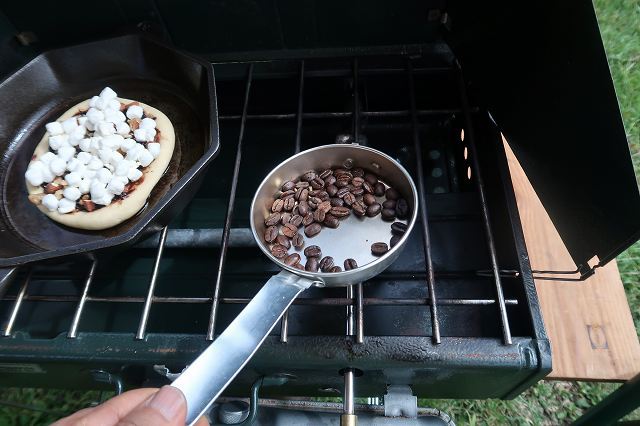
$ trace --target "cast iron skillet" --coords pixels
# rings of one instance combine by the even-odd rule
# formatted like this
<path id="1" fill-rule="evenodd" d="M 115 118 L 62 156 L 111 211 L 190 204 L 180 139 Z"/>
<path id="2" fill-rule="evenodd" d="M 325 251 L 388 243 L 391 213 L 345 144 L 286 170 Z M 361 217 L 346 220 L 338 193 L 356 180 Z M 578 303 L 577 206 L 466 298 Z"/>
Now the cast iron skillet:
<path id="1" fill-rule="evenodd" d="M 151 40 L 137 36 L 125 36 L 51 51 L 38 56 L 0 84 L 0 191 L 0 268 L 63 256 L 74 255 L 131 244 L 147 233 L 161 229 L 177 214 L 196 192 L 208 165 L 218 152 L 219 142 L 216 99 L 213 70 L 211 64 L 194 58 Z M 70 107 L 100 92 L 106 86 L 110 86 L 122 97 L 141 101 L 161 110 L 169 117 L 175 128 L 176 144 L 172 160 L 164 176 L 152 191 L 147 204 L 139 214 L 118 226 L 102 231 L 84 231 L 63 226 L 50 220 L 28 201 L 24 178 L 24 173 L 33 151 L 45 132 L 44 124 L 54 120 Z"/>

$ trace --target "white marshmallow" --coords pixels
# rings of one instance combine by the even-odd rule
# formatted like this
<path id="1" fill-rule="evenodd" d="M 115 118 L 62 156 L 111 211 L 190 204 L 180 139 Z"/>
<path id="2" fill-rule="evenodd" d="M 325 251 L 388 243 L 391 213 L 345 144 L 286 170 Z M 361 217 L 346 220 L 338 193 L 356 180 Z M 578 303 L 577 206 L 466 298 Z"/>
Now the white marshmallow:
<path id="1" fill-rule="evenodd" d="M 134 136 L 135 140 L 139 142 L 143 142 L 147 141 L 147 133 L 146 129 L 139 128 L 135 130 L 134 131 Z"/>
<path id="2" fill-rule="evenodd" d="M 106 189 L 111 193 L 117 195 L 121 194 L 123 192 L 125 185 L 122 181 L 116 177 L 116 178 L 111 179 Z"/>
<path id="3" fill-rule="evenodd" d="M 114 99 L 117 97 L 117 93 L 109 87 L 105 87 L 100 93 L 100 98 L 109 100 Z"/>
<path id="4" fill-rule="evenodd" d="M 88 168 L 87 168 L 80 172 L 81 176 L 82 174 L 83 179 L 92 179 L 94 178 L 96 174 L 96 170 L 92 170 Z"/>
<path id="5" fill-rule="evenodd" d="M 110 162 L 112 155 L 113 151 L 109 149 L 101 149 L 100 151 L 99 149 L 98 155 L 100 159 L 103 163 L 107 163 Z"/>
<path id="6" fill-rule="evenodd" d="M 140 153 L 138 159 L 138 160 L 143 167 L 146 167 L 152 163 L 154 159 L 153 155 L 146 149 L 143 148 Z"/>
<path id="7" fill-rule="evenodd" d="M 117 164 L 115 171 L 115 175 L 120 176 L 127 176 L 129 171 L 129 169 L 133 167 L 133 162 L 126 160 L 124 160 Z"/>
<path id="8" fill-rule="evenodd" d="M 127 152 L 135 146 L 138 145 L 134 140 L 130 139 L 125 139 L 121 144 L 121 149 L 126 152 Z"/>
<path id="9" fill-rule="evenodd" d="M 156 158 L 160 155 L 161 149 L 161 147 L 159 143 L 148 143 L 147 146 L 148 151 L 152 154 L 154 158 Z"/>
<path id="10" fill-rule="evenodd" d="M 88 153 L 91 151 L 91 138 L 85 138 L 81 140 L 80 140 L 78 144 L 78 145 L 83 152 Z M 80 155 L 81 153 L 77 154 Z"/>
<path id="11" fill-rule="evenodd" d="M 151 129 L 155 129 L 156 127 L 156 122 L 155 120 L 148 117 L 147 117 L 141 120 L 140 127 L 143 128 L 147 129 L 147 128 Z"/>
<path id="12" fill-rule="evenodd" d="M 62 198 L 58 203 L 58 209 L 57 209 L 59 213 L 64 214 L 69 213 L 75 210 L 76 206 L 76 205 L 75 201 L 72 201 L 66 198 Z"/>
<path id="13" fill-rule="evenodd" d="M 79 184 L 78 187 L 78 188 L 82 194 L 86 194 L 90 192 L 91 179 L 82 179 Z"/>
<path id="14" fill-rule="evenodd" d="M 126 122 L 122 121 L 123 122 L 119 122 L 115 123 L 116 129 L 116 133 L 122 135 L 128 135 L 130 131 L 130 127 Z"/>
<path id="15" fill-rule="evenodd" d="M 78 159 L 74 157 L 67 161 L 67 165 L 66 167 L 68 171 L 72 172 L 76 170 L 81 164 L 81 163 Z"/>
<path id="16" fill-rule="evenodd" d="M 63 191 L 63 197 L 71 201 L 75 201 L 79 199 L 81 195 L 82 195 L 80 190 L 76 187 L 68 186 Z"/>
<path id="17" fill-rule="evenodd" d="M 77 145 L 79 141 L 85 137 L 86 130 L 84 126 L 77 126 L 69 135 L 69 144 L 73 146 Z"/>
<path id="18" fill-rule="evenodd" d="M 113 123 L 125 122 L 126 118 L 124 114 L 121 112 L 117 110 L 107 110 L 107 112 L 105 112 L 105 121 L 107 121 Z"/>
<path id="19" fill-rule="evenodd" d="M 88 119 L 85 115 L 78 117 L 77 119 L 79 126 L 85 127 L 86 122 L 87 124 Z"/>
<path id="20" fill-rule="evenodd" d="M 49 164 L 49 168 L 52 173 L 57 176 L 60 176 L 65 172 L 66 168 L 66 161 L 60 158 L 56 157 L 56 158 L 52 160 Z"/>
<path id="21" fill-rule="evenodd" d="M 48 194 L 43 197 L 42 201 L 42 205 L 52 212 L 57 210 L 59 202 L 57 198 L 56 198 L 54 194 Z"/>
<path id="22" fill-rule="evenodd" d="M 102 110 L 107 109 L 109 100 L 108 100 L 101 97 L 96 101 L 96 108 L 100 110 Z"/>
<path id="23" fill-rule="evenodd" d="M 144 148 L 141 144 L 135 144 L 132 148 L 128 150 L 125 159 L 129 161 L 137 161 L 141 152 Z"/>
<path id="24" fill-rule="evenodd" d="M 75 117 L 72 117 L 62 122 L 62 128 L 66 134 L 70 134 L 79 126 Z"/>
<path id="25" fill-rule="evenodd" d="M 49 151 L 40 156 L 38 160 L 47 165 L 54 159 L 57 158 L 55 154 Z"/>
<path id="26" fill-rule="evenodd" d="M 115 133 L 115 127 L 113 123 L 102 121 L 97 126 L 97 132 L 104 136 L 110 135 Z"/>
<path id="27" fill-rule="evenodd" d="M 121 144 L 124 140 L 124 138 L 120 135 L 114 134 L 116 135 L 111 135 L 103 137 L 101 140 L 101 148 L 104 149 L 115 150 L 119 149 Z"/>
<path id="28" fill-rule="evenodd" d="M 90 108 L 86 113 L 86 117 L 87 117 L 89 122 L 95 125 L 104 120 L 104 113 L 100 110 L 96 108 Z"/>
<path id="29" fill-rule="evenodd" d="M 109 163 L 110 164 L 106 164 L 103 166 L 113 173 L 115 170 L 115 166 L 113 164 Z"/>
<path id="30" fill-rule="evenodd" d="M 142 118 L 143 114 L 143 108 L 138 105 L 133 105 L 128 108 L 126 113 L 126 117 L 130 119 L 138 118 L 138 119 Z"/>
<path id="31" fill-rule="evenodd" d="M 47 131 L 51 135 L 59 135 L 64 133 L 64 130 L 61 124 L 62 123 L 56 122 L 46 123 L 45 127 Z"/>
<path id="32" fill-rule="evenodd" d="M 108 106 L 109 109 L 120 110 L 121 105 L 119 101 L 117 99 L 113 99 L 109 101 Z"/>
<path id="33" fill-rule="evenodd" d="M 129 183 L 129 179 L 125 176 L 114 176 L 114 179 L 119 179 L 125 186 Z"/>
<path id="34" fill-rule="evenodd" d="M 106 188 L 106 184 L 103 183 L 96 180 L 92 180 L 90 187 L 91 199 L 95 201 L 95 200 L 100 198 L 105 195 L 106 195 L 107 192 L 105 188 Z"/>
<path id="35" fill-rule="evenodd" d="M 97 171 L 96 176 L 99 182 L 106 184 L 110 181 L 112 177 L 112 172 L 105 168 L 101 168 L 101 169 Z"/>
<path id="36" fill-rule="evenodd" d="M 47 168 L 47 167 L 42 161 L 38 160 L 31 162 L 28 167 L 28 169 L 37 169 L 41 170 Z"/>
<path id="37" fill-rule="evenodd" d="M 57 150 L 62 146 L 67 144 L 69 136 L 65 134 L 61 135 L 57 135 L 49 137 L 48 144 L 49 142 L 49 147 L 54 150 Z"/>
<path id="38" fill-rule="evenodd" d="M 103 167 L 103 163 L 99 158 L 94 156 L 88 164 L 87 167 L 89 170 L 93 170 L 96 171 L 102 168 Z"/>
<path id="39" fill-rule="evenodd" d="M 117 151 L 113 151 L 112 154 L 110 162 L 111 164 L 116 165 L 120 163 L 120 162 L 124 160 L 124 158 L 121 153 Z"/>
<path id="40" fill-rule="evenodd" d="M 46 169 L 42 169 L 42 171 L 43 179 L 45 183 L 49 183 L 53 181 L 56 177 L 51 171 L 49 168 L 44 168 Z"/>
<path id="41" fill-rule="evenodd" d="M 89 104 L 89 106 L 92 107 L 92 108 L 96 106 L 96 102 L 100 99 L 99 96 L 94 96 L 90 99 Z"/>
<path id="42" fill-rule="evenodd" d="M 25 173 L 25 177 L 26 179 L 29 183 L 30 184 L 34 186 L 39 186 L 43 184 L 44 182 L 43 172 L 42 169 L 36 168 L 28 168 L 28 169 Z"/>
<path id="43" fill-rule="evenodd" d="M 145 128 L 146 136 L 146 140 L 149 142 L 154 141 L 157 131 L 154 129 L 147 128 L 146 130 Z"/>
<path id="44" fill-rule="evenodd" d="M 71 147 L 72 146 L 65 145 L 58 150 L 58 157 L 66 162 L 70 160 L 75 156 L 76 152 L 75 148 Z"/>
<path id="45" fill-rule="evenodd" d="M 92 122 L 88 121 L 86 121 L 84 125 L 87 130 L 92 132 L 95 131 L 95 126 Z"/>
<path id="46" fill-rule="evenodd" d="M 114 196 L 112 193 L 106 192 L 107 193 L 103 196 L 97 199 L 92 199 L 93 202 L 97 204 L 105 205 L 109 205 L 111 202 Z"/>
<path id="47" fill-rule="evenodd" d="M 90 138 L 91 142 L 90 143 L 90 150 L 92 153 L 96 153 L 101 147 L 101 140 L 102 138 L 98 136 L 95 136 Z"/>
<path id="48" fill-rule="evenodd" d="M 78 187 L 82 180 L 82 177 L 80 173 L 76 172 L 72 172 L 65 175 L 64 178 L 68 185 L 74 187 Z"/>
<path id="49" fill-rule="evenodd" d="M 142 177 L 143 174 L 144 173 L 136 168 L 130 168 L 127 177 L 131 182 L 136 181 Z"/>
<path id="50" fill-rule="evenodd" d="M 79 162 L 84 165 L 88 164 L 91 160 L 92 159 L 92 155 L 90 153 L 86 152 L 81 152 L 77 154 L 77 157 L 76 157 Z"/>

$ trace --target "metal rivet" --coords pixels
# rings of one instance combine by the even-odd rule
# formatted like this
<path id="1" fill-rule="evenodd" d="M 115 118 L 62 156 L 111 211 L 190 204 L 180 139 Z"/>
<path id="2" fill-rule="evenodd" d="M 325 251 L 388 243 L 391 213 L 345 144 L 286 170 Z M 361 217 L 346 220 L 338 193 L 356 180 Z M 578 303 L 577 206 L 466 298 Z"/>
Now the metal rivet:
<path id="1" fill-rule="evenodd" d="M 441 177 L 443 174 L 443 172 L 441 168 L 437 167 L 433 169 L 431 173 L 432 177 L 437 178 Z"/>
<path id="2" fill-rule="evenodd" d="M 380 168 L 381 168 L 379 164 L 375 162 L 372 162 L 371 165 L 372 168 L 376 170 L 380 170 Z"/>
<path id="3" fill-rule="evenodd" d="M 353 159 L 349 158 L 347 158 L 343 163 L 343 167 L 346 169 L 350 169 L 352 168 L 354 163 Z"/>
<path id="4" fill-rule="evenodd" d="M 438 150 L 431 150 L 429 153 L 429 157 L 433 160 L 440 158 L 441 154 Z"/>

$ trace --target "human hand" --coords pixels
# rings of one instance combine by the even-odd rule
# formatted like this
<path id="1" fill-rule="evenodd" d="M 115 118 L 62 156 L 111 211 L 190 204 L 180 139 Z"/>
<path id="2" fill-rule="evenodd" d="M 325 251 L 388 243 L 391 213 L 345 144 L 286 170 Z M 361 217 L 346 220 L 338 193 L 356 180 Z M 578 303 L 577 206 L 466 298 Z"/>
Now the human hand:
<path id="1" fill-rule="evenodd" d="M 56 422 L 52 426 L 154 426 L 184 426 L 186 418 L 186 401 L 181 391 L 171 386 L 165 386 L 160 389 L 150 388 L 145 388 L 128 391 L 105 402 L 98 406 L 81 410 Z M 208 426 L 209 424 L 205 417 L 201 417 L 195 426 Z"/>

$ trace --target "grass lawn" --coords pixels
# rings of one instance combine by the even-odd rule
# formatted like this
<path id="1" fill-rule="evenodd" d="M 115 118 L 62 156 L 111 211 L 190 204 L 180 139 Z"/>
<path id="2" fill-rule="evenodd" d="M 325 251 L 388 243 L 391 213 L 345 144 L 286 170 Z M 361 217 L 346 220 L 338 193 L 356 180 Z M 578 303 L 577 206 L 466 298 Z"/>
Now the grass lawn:
<path id="1" fill-rule="evenodd" d="M 513 401 L 487 400 L 483 401 L 465 400 L 421 400 L 422 405 L 435 407 L 450 413 L 458 424 L 484 425 L 513 424 L 553 425 L 567 423 L 581 414 L 584 410 L 600 401 L 620 385 L 603 383 L 541 382 Z M 640 0 L 618 0 L 614 1 L 596 0 L 595 4 L 604 41 L 624 118 L 627 133 L 637 175 L 640 175 Z M 60 417 L 55 413 L 69 413 L 84 407 L 99 398 L 98 392 L 42 390 L 38 389 L 0 389 L 0 401 L 10 403 L 14 406 L 0 406 L 0 425 L 38 425 L 47 424 Z M 636 244 L 618 258 L 618 263 L 637 330 L 640 330 L 640 244 Z M 20 404 L 28 404 L 43 411 L 31 411 L 20 408 Z M 626 418 L 640 420 L 640 410 L 636 411 Z"/>

